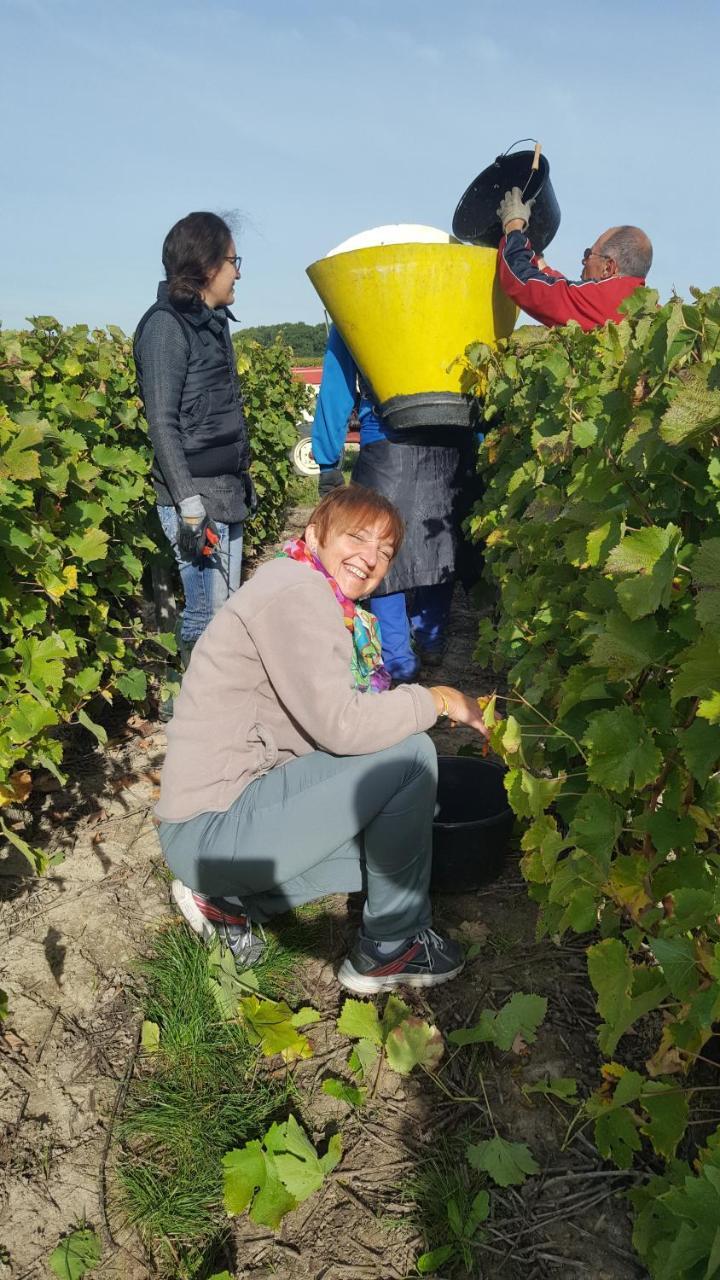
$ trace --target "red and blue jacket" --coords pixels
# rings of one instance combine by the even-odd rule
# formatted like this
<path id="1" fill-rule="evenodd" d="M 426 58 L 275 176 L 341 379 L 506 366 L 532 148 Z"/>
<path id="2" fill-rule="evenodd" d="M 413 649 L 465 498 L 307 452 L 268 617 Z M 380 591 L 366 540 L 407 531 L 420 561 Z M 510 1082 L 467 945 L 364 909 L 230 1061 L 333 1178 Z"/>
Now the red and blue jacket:
<path id="1" fill-rule="evenodd" d="M 500 283 L 505 293 L 529 316 L 547 326 L 560 326 L 575 320 L 583 330 L 589 331 L 610 321 L 619 322 L 624 318 L 617 308 L 636 288 L 645 284 L 644 277 L 618 276 L 600 280 L 572 281 L 549 268 L 539 268 L 530 242 L 523 232 L 516 230 L 503 237 L 498 248 L 498 270 Z"/>

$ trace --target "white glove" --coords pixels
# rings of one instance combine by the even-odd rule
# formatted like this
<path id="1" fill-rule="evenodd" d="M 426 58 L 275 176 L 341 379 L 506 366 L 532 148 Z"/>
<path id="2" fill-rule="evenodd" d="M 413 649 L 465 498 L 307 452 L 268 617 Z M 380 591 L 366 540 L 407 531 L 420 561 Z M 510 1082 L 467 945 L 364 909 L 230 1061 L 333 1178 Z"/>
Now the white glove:
<path id="1" fill-rule="evenodd" d="M 524 201 L 519 187 L 513 187 L 511 191 L 506 192 L 496 212 L 502 224 L 504 232 L 508 222 L 521 218 L 524 224 L 523 230 L 527 228 L 530 219 L 534 198 Z"/>

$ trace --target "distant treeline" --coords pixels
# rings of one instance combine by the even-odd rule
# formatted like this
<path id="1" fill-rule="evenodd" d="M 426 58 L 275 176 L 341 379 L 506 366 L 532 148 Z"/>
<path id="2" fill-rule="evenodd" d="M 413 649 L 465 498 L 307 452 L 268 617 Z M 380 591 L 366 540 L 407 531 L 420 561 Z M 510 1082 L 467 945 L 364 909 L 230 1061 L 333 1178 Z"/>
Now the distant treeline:
<path id="1" fill-rule="evenodd" d="M 282 334 L 284 340 L 292 349 L 297 363 L 321 363 L 324 355 L 327 337 L 326 327 L 324 323 L 312 325 L 304 322 L 286 323 L 245 327 L 239 331 L 243 336 L 258 342 L 263 347 L 270 347 L 278 335 Z"/>

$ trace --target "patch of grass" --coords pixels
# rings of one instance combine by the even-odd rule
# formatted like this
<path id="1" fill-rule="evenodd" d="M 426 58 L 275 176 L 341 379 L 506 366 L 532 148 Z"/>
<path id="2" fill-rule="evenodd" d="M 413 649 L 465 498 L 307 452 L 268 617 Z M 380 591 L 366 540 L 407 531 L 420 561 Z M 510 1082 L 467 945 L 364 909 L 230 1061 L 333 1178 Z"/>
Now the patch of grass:
<path id="1" fill-rule="evenodd" d="M 204 944 L 179 920 L 158 932 L 151 955 L 142 963 L 144 1017 L 160 1026 L 160 1051 L 142 1060 L 117 1130 L 122 1146 L 117 1175 L 123 1212 L 155 1254 L 162 1273 L 176 1280 L 199 1280 L 214 1269 L 209 1262 L 228 1233 L 228 1221 L 222 1202 L 222 1156 L 231 1148 L 263 1134 L 274 1118 L 284 1115 L 292 1084 L 289 1078 L 270 1077 L 257 1049 L 250 1045 L 239 1022 L 222 1021 L 208 985 L 208 953 Z M 294 1001 L 297 972 L 304 956 L 321 954 L 330 923 L 322 900 L 288 913 L 265 931 L 266 948 L 254 969 L 262 994 Z"/>
<path id="2" fill-rule="evenodd" d="M 467 1223 L 475 1196 L 484 1187 L 484 1183 L 468 1164 L 465 1154 L 468 1137 L 466 1132 L 447 1135 L 438 1134 L 414 1173 L 402 1187 L 403 1200 L 411 1200 L 415 1208 L 412 1220 L 422 1234 L 428 1251 L 453 1243 L 456 1247 L 456 1254 L 443 1263 L 440 1269 L 443 1275 L 466 1278 L 483 1274 L 467 1242 L 458 1238 L 453 1231 L 449 1216 L 449 1207 L 454 1201 L 460 1222 Z"/>
<path id="3" fill-rule="evenodd" d="M 263 993 L 292 1001 L 297 994 L 297 983 L 298 967 L 306 957 L 327 957 L 329 939 L 334 920 L 328 912 L 325 901 L 322 899 L 291 910 L 264 927 L 265 950 L 255 970 Z"/>
<path id="4" fill-rule="evenodd" d="M 288 489 L 288 503 L 292 506 L 303 506 L 314 507 L 318 501 L 318 481 L 316 476 L 307 477 L 293 474 Z"/>
<path id="5" fill-rule="evenodd" d="M 118 1132 L 124 1147 L 117 1167 L 123 1211 L 148 1244 L 166 1255 L 169 1276 L 188 1278 L 202 1275 L 201 1260 L 228 1228 L 222 1202 L 221 1156 L 229 1149 L 263 1133 L 287 1100 L 287 1083 L 269 1078 L 263 1071 L 256 1051 L 250 1046 L 239 1023 L 223 1021 L 208 987 L 208 952 L 184 924 L 174 924 L 157 934 L 153 954 L 143 963 L 145 1017 L 160 1026 L 160 1050 L 144 1061 L 145 1067 L 132 1088 Z M 272 963 L 271 955 L 263 968 L 268 969 Z"/>
<path id="6" fill-rule="evenodd" d="M 500 955 L 512 953 L 524 940 L 522 934 L 516 931 L 507 929 L 494 929 L 487 939 L 487 945 L 496 955 Z"/>

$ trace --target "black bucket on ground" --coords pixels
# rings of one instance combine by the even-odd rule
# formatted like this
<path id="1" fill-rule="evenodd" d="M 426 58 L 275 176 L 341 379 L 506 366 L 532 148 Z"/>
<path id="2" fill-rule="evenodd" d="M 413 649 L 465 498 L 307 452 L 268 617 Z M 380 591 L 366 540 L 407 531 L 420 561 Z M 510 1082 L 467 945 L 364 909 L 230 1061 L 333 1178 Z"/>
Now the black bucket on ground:
<path id="1" fill-rule="evenodd" d="M 497 247 L 502 236 L 502 227 L 496 212 L 499 204 L 505 193 L 516 186 L 522 191 L 524 199 L 535 198 L 527 233 L 536 253 L 541 254 L 557 233 L 561 216 L 559 206 L 549 178 L 550 166 L 545 156 L 540 153 L 538 170 L 531 169 L 535 151 L 526 150 L 502 154 L 475 178 L 458 203 L 453 219 L 452 230 L 455 237 L 464 242 L 492 248 Z"/>
<path id="2" fill-rule="evenodd" d="M 481 757 L 465 756 L 439 756 L 438 810 L 433 825 L 433 855 L 431 889 L 436 892 L 468 892 L 492 881 L 501 874 L 507 857 L 509 839 L 515 817 L 509 806 L 504 786 L 504 768 Z"/>

